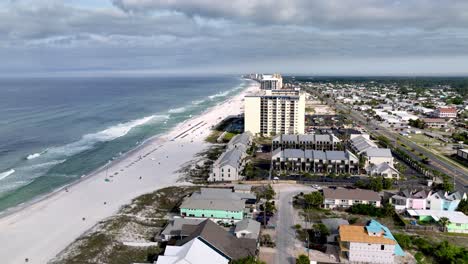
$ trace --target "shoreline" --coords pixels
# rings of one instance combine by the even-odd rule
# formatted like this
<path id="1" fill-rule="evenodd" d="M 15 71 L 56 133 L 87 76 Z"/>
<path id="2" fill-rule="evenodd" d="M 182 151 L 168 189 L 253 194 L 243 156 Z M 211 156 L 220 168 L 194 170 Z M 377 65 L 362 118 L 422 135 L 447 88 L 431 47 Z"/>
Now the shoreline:
<path id="1" fill-rule="evenodd" d="M 62 250 L 99 221 L 113 215 L 122 205 L 126 204 L 137 196 L 169 186 L 187 184 L 187 182 L 179 182 L 180 174 L 176 171 L 185 163 L 193 159 L 197 153 L 201 152 L 210 145 L 204 141 L 211 132 L 211 127 L 215 125 L 228 116 L 241 113 L 243 98 L 246 94 L 259 88 L 256 82 L 252 82 L 244 89 L 220 103 L 205 110 L 201 113 L 182 122 L 163 134 L 155 135 L 145 140 L 140 144 L 109 163 L 78 179 L 38 198 L 8 209 L 0 214 L 0 243 L 8 246 L 0 250 L 0 256 L 4 261 L 15 263 L 23 261 L 26 257 L 30 259 L 30 263 L 44 263 L 51 259 Z M 50 246 L 46 249 L 48 241 L 56 246 Z M 66 224 L 58 230 L 57 225 L 62 225 Z M 24 245 L 32 247 L 25 250 Z M 34 226 L 41 226 L 39 231 Z M 107 169 L 110 174 L 104 175 Z"/>
<path id="2" fill-rule="evenodd" d="M 182 122 L 177 124 L 172 128 L 165 132 L 158 134 L 152 136 L 144 140 L 134 147 L 116 158 L 108 161 L 109 162 L 93 170 L 87 174 L 83 175 L 76 179 L 62 186 L 56 188 L 49 192 L 40 195 L 28 201 L 23 202 L 19 204 L 1 211 L 0 212 L 0 220 L 3 218 L 22 210 L 30 206 L 49 198 L 59 192 L 63 191 L 67 188 L 72 187 L 102 172 L 110 167 L 114 164 L 119 162 L 127 158 L 132 154 L 139 151 L 144 148 L 147 144 L 151 144 L 156 140 L 160 140 L 166 136 L 176 132 L 179 126 L 181 127 L 188 122 L 193 119 L 195 119 L 205 114 L 218 106 L 223 104 L 242 93 L 246 90 L 252 87 L 256 87 L 257 83 L 252 81 L 244 90 L 241 90 L 239 94 L 234 95 L 219 103 L 204 110 L 196 116 L 190 117 Z M 242 78 L 240 79 L 250 81 L 249 79 Z"/>

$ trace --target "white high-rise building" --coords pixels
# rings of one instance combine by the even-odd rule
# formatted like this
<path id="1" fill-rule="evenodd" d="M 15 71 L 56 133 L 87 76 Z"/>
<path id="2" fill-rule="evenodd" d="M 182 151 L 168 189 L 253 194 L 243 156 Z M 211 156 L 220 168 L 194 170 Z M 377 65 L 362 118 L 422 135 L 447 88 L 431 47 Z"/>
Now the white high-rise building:
<path id="1" fill-rule="evenodd" d="M 283 90 L 265 90 L 255 95 L 250 95 L 245 97 L 245 131 L 249 131 L 255 135 L 300 134 L 304 134 L 305 124 L 305 93 L 304 93 L 298 89 L 292 90 L 281 89 Z"/>
<path id="2" fill-rule="evenodd" d="M 283 86 L 282 77 L 281 75 L 276 73 L 277 74 L 269 75 L 261 75 L 261 77 L 259 80 L 260 84 L 260 88 L 263 90 L 273 90 L 282 89 Z"/>

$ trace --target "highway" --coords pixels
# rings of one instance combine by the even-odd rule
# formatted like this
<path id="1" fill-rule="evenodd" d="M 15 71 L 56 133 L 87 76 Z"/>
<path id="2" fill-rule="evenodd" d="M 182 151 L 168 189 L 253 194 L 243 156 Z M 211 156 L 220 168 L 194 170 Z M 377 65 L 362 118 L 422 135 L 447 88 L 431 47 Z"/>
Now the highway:
<path id="1" fill-rule="evenodd" d="M 461 168 L 454 165 L 423 147 L 404 137 L 400 137 L 397 133 L 386 128 L 380 125 L 375 121 L 371 120 L 368 124 L 365 117 L 359 112 L 339 103 L 335 103 L 335 109 L 346 112 L 350 111 L 348 115 L 369 131 L 371 131 L 374 135 L 387 137 L 390 141 L 395 142 L 397 138 L 401 142 L 426 156 L 431 161 L 427 166 L 440 171 L 454 178 L 455 180 L 455 189 L 462 192 L 465 192 L 468 185 L 468 170 L 465 168 Z M 333 105 L 331 99 L 329 99 L 327 104 Z M 405 150 L 409 155 L 416 156 L 412 153 Z"/>

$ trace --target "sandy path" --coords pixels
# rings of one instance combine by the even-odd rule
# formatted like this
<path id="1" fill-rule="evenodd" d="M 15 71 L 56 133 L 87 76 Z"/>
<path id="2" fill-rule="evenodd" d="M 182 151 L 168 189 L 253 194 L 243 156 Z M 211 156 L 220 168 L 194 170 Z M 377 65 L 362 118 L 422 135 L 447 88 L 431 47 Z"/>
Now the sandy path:
<path id="1" fill-rule="evenodd" d="M 0 263 L 25 263 L 25 258 L 29 259 L 29 263 L 46 263 L 83 233 L 101 220 L 114 214 L 123 205 L 129 203 L 132 198 L 168 186 L 175 185 L 179 175 L 175 172 L 185 163 L 193 159 L 194 155 L 205 149 L 209 145 L 203 141 L 210 133 L 210 128 L 227 116 L 239 114 L 243 108 L 243 98 L 245 94 L 254 91 L 257 87 L 251 86 L 240 94 L 225 102 L 212 108 L 200 116 L 191 119 L 179 125 L 166 135 L 148 141 L 143 146 L 110 165 L 107 171 L 109 182 L 106 182 L 106 169 L 98 172 L 67 188 L 50 195 L 46 198 L 0 219 Z"/>

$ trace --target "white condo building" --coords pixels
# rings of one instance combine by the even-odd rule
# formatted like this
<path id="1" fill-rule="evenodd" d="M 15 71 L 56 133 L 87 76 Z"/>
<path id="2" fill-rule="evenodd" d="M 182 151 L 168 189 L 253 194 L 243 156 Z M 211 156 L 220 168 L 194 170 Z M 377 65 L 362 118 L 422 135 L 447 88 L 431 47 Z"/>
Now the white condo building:
<path id="1" fill-rule="evenodd" d="M 260 79 L 259 77 L 260 86 L 261 84 L 260 88 L 263 90 L 273 90 L 282 89 L 283 86 L 282 77 L 280 74 L 274 74 L 272 75 L 261 75 Z"/>
<path id="2" fill-rule="evenodd" d="M 304 93 L 298 89 L 290 90 L 266 90 L 262 91 L 258 94 L 245 97 L 245 131 L 249 131 L 253 134 L 267 135 L 290 134 L 304 134 L 305 124 L 305 93 Z"/>

